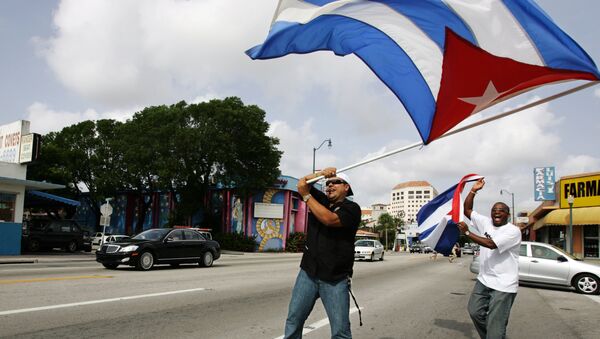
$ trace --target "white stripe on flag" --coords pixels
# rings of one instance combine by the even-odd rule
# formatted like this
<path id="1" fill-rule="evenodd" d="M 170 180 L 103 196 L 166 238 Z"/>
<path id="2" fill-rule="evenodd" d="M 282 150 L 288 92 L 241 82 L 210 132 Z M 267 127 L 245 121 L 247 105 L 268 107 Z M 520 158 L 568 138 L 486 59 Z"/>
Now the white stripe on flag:
<path id="1" fill-rule="evenodd" d="M 540 56 L 536 47 L 531 41 L 527 33 L 505 5 L 501 1 L 495 0 L 444 0 L 445 3 L 455 11 L 470 28 L 481 48 L 497 56 L 506 57 L 525 63 L 544 66 L 544 63 Z"/>
<path id="2" fill-rule="evenodd" d="M 400 46 L 405 53 L 410 57 L 430 88 L 433 97 L 437 98 L 441 82 L 443 56 L 442 52 L 432 40 L 408 18 L 385 5 L 368 1 L 341 1 L 329 4 L 322 7 L 316 6 L 309 6 L 306 2 L 295 0 L 288 0 L 281 4 L 288 7 L 282 10 L 275 21 L 306 23 L 320 15 L 330 14 L 343 16 L 363 22 L 378 29 L 387 35 Z M 340 7 L 349 3 L 356 3 L 351 6 Z"/>

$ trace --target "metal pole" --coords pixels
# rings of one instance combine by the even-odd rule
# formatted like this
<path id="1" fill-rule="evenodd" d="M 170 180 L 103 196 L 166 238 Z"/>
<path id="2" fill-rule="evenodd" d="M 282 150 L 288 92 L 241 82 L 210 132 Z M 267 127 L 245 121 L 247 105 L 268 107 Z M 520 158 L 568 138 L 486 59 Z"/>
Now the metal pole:
<path id="1" fill-rule="evenodd" d="M 315 173 L 315 160 L 316 148 L 313 147 L 313 158 L 312 169 L 312 173 Z"/>
<path id="2" fill-rule="evenodd" d="M 567 199 L 567 201 L 569 205 L 569 252 L 572 256 L 573 254 L 573 226 L 572 209 L 574 202 L 574 197 L 573 195 L 569 195 Z"/>
<path id="3" fill-rule="evenodd" d="M 515 225 L 515 214 L 516 214 L 514 202 L 514 193 L 511 193 L 512 199 L 512 224 Z"/>
<path id="4" fill-rule="evenodd" d="M 317 147 L 313 147 L 313 160 L 312 173 L 315 173 L 316 168 L 315 163 L 316 151 L 320 149 L 325 143 L 326 142 L 328 142 L 328 147 L 331 148 L 332 144 L 331 138 L 321 141 L 323 142 Z M 310 181 L 309 182 L 310 184 Z"/>
<path id="5" fill-rule="evenodd" d="M 574 201 L 574 197 L 573 195 L 569 195 L 567 200 L 569 205 L 569 252 L 572 256 L 573 254 L 573 226 L 572 209 Z"/>

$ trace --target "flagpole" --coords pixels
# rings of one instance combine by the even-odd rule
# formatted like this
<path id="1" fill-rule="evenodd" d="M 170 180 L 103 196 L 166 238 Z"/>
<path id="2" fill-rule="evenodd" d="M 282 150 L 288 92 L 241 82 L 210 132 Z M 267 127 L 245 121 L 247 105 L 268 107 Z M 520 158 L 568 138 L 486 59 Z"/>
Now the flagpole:
<path id="1" fill-rule="evenodd" d="M 593 81 L 553 95 L 522 106 L 504 113 L 499 114 L 473 123 L 457 129 L 447 132 L 435 140 L 437 140 L 472 128 L 513 114 L 539 105 L 559 98 L 579 91 L 595 85 L 600 84 L 600 81 Z M 418 142 L 391 151 L 351 165 L 338 169 L 337 174 L 372 162 L 392 155 L 418 147 L 423 146 L 424 142 Z M 324 178 L 324 176 L 321 176 L 314 178 L 307 181 L 309 184 L 320 180 Z"/>

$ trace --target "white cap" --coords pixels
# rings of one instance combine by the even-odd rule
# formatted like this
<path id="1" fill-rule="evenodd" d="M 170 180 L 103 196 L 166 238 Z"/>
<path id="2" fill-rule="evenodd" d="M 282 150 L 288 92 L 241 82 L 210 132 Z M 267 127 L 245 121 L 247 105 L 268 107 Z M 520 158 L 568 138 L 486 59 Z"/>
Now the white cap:
<path id="1" fill-rule="evenodd" d="M 336 177 L 341 179 L 345 181 L 350 187 L 348 191 L 347 196 L 352 196 L 353 194 L 353 193 L 350 180 L 348 176 L 344 173 L 338 173 L 337 172 Z"/>

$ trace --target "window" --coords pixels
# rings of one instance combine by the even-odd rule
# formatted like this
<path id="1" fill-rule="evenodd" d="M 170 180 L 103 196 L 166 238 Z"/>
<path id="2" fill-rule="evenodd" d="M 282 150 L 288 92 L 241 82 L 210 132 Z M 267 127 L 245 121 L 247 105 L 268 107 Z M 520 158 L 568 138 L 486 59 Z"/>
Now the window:
<path id="1" fill-rule="evenodd" d="M 548 248 L 536 245 L 531 245 L 532 247 L 532 256 L 535 258 L 557 260 L 557 259 L 559 255 L 558 253 Z"/>
<path id="2" fill-rule="evenodd" d="M 520 251 L 519 255 L 522 256 L 527 256 L 527 245 L 525 244 L 521 244 L 520 247 Z"/>
<path id="3" fill-rule="evenodd" d="M 173 238 L 171 239 L 175 241 L 182 240 L 183 240 L 183 230 L 175 230 L 169 234 L 169 238 Z"/>
<path id="4" fill-rule="evenodd" d="M 200 236 L 197 232 L 189 230 L 184 230 L 185 239 L 188 240 L 201 240 Z"/>
<path id="5" fill-rule="evenodd" d="M 15 212 L 15 208 L 16 194 L 4 193 L 0 193 L 0 221 L 9 222 L 14 222 Z"/>

